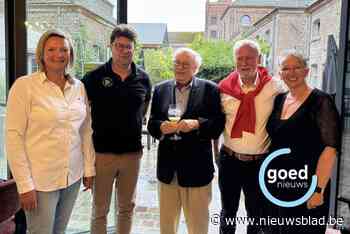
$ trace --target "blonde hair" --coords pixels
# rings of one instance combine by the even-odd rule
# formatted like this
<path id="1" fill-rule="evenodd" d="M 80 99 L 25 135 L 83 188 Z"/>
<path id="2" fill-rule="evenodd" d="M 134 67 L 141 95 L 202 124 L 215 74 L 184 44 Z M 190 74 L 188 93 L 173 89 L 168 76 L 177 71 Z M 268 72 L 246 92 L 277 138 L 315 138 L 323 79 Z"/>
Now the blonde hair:
<path id="1" fill-rule="evenodd" d="M 49 30 L 42 34 L 42 35 L 39 40 L 36 50 L 35 56 L 36 62 L 39 66 L 39 70 L 43 72 L 47 71 L 46 70 L 45 68 L 44 57 L 44 51 L 45 45 L 49 38 L 54 37 L 59 37 L 64 39 L 68 41 L 70 52 L 70 56 L 68 65 L 65 72 L 66 74 L 68 73 L 67 68 L 72 68 L 74 63 L 74 54 L 73 45 L 70 38 L 64 33 L 58 30 L 53 29 L 55 30 Z"/>

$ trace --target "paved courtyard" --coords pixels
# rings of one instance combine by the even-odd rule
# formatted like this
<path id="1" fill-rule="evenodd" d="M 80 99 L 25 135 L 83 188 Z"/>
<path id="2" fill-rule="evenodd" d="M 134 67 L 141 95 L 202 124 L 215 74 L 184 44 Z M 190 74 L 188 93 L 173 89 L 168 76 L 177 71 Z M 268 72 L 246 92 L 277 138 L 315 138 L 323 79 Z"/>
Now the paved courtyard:
<path id="1" fill-rule="evenodd" d="M 137 199 L 132 234 L 159 234 L 159 217 L 158 200 L 156 174 L 156 143 L 152 143 L 149 151 L 145 146 L 141 167 L 140 175 L 137 188 Z M 89 220 L 91 216 L 91 196 L 90 192 L 81 192 L 77 201 L 68 229 L 68 233 L 89 233 Z M 216 175 L 213 182 L 213 195 L 210 210 L 210 214 L 214 217 L 219 214 L 220 208 L 220 196 L 217 181 L 217 175 Z M 111 206 L 110 214 L 108 218 L 109 233 L 114 233 L 114 218 L 112 214 L 114 211 L 114 201 Z M 185 222 L 183 216 L 181 219 L 178 234 L 187 234 Z M 217 225 L 209 224 L 209 234 L 215 234 L 219 233 Z M 239 212 L 239 216 L 245 216 L 244 205 L 242 198 Z M 238 227 L 237 234 L 244 234 L 246 231 L 246 227 L 242 225 Z M 146 146 L 146 137 L 144 137 L 144 145 Z"/>

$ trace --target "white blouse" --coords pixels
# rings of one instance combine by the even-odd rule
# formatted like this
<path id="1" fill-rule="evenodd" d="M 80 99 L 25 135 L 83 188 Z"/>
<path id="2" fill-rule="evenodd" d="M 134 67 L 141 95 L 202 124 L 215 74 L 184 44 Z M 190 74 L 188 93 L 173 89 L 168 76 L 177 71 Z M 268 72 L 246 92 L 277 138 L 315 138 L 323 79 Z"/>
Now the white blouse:
<path id="1" fill-rule="evenodd" d="M 18 193 L 24 193 L 32 190 L 43 191 L 52 191 L 65 188 L 79 180 L 83 175 L 87 177 L 95 176 L 95 153 L 92 141 L 92 133 L 90 109 L 83 84 L 75 78 L 69 78 L 63 91 L 55 84 L 49 80 L 42 71 L 17 79 L 10 91 L 8 99 L 5 126 L 6 153 L 10 168 L 18 187 Z"/>

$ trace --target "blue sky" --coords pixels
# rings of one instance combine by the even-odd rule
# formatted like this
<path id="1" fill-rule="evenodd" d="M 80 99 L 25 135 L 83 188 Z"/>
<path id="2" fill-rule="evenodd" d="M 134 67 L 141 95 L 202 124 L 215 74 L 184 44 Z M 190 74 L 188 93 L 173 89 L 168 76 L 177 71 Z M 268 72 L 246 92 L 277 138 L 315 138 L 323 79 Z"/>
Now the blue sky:
<path id="1" fill-rule="evenodd" d="M 167 23 L 168 27 L 168 31 L 204 31 L 205 23 L 205 0 L 128 0 L 128 22 L 133 23 Z"/>

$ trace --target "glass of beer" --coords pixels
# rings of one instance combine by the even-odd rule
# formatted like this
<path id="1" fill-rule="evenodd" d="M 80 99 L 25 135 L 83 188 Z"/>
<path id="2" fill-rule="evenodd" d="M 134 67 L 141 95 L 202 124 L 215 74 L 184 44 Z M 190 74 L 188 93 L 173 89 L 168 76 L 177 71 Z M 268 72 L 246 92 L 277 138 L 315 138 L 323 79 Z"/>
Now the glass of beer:
<path id="1" fill-rule="evenodd" d="M 180 121 L 182 113 L 180 107 L 178 105 L 174 104 L 170 104 L 169 106 L 168 113 L 168 117 L 171 122 L 178 123 L 176 122 Z M 169 139 L 174 140 L 179 140 L 182 138 L 176 133 Z"/>

